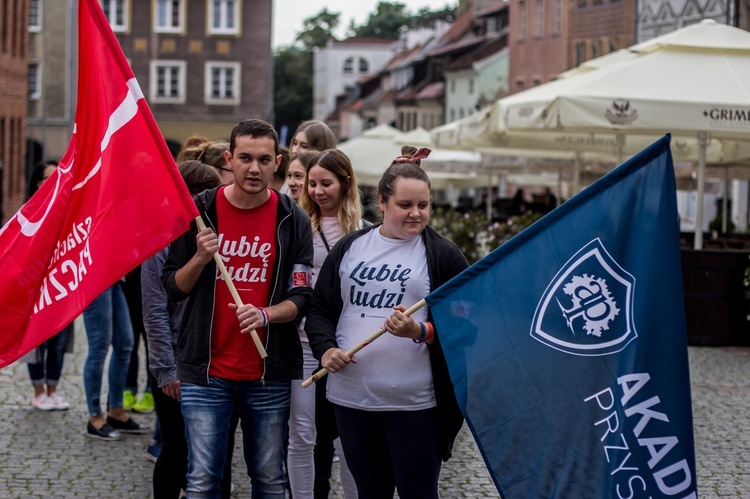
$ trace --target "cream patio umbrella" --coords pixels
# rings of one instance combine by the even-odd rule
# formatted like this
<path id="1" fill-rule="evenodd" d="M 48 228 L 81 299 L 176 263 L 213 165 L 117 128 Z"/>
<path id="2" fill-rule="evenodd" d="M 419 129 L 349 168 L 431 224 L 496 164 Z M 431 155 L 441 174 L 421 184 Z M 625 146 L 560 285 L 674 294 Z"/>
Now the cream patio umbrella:
<path id="1" fill-rule="evenodd" d="M 356 175 L 358 185 L 363 186 L 377 187 L 383 173 L 393 160 L 401 154 L 401 148 L 403 144 L 398 141 L 405 134 L 392 127 L 382 124 L 366 131 L 361 136 L 339 144 L 338 149 L 342 151 L 349 157 Z M 452 186 L 459 188 L 466 187 L 478 187 L 487 185 L 486 177 L 481 176 L 472 171 L 466 172 L 428 172 L 433 188 L 442 189 Z"/>
<path id="2" fill-rule="evenodd" d="M 435 131 L 433 137 L 439 146 L 468 145 L 479 151 L 483 148 L 524 147 L 578 150 L 613 154 L 619 161 L 640 150 L 642 145 L 668 132 L 673 135 L 673 154 L 676 161 L 693 161 L 698 163 L 698 197 L 702 200 L 707 164 L 724 165 L 744 164 L 750 157 L 750 33 L 711 21 L 705 21 L 634 46 L 617 60 L 583 71 L 575 71 L 560 79 L 499 100 L 472 121 Z M 702 247 L 703 206 L 701 201 L 697 205 L 695 248 Z"/>

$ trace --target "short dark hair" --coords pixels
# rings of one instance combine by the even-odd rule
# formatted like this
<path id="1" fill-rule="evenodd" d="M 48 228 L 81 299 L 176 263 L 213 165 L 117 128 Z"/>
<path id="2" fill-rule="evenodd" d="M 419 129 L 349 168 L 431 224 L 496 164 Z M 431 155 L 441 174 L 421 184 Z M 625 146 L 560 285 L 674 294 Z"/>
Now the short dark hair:
<path id="1" fill-rule="evenodd" d="M 179 171 L 188 188 L 190 194 L 195 195 L 208 189 L 214 188 L 222 184 L 219 175 L 214 168 L 199 161 L 191 160 L 182 162 L 179 166 Z"/>
<path id="2" fill-rule="evenodd" d="M 232 130 L 230 140 L 229 151 L 232 155 L 235 148 L 237 138 L 243 136 L 249 136 L 252 138 L 257 138 L 268 137 L 273 139 L 274 143 L 274 151 L 277 156 L 279 153 L 279 138 L 277 133 L 273 126 L 263 120 L 253 119 L 247 119 L 237 124 Z"/>
<path id="3" fill-rule="evenodd" d="M 290 162 L 290 153 L 288 148 L 280 145 L 278 154 L 282 155 L 281 161 L 278 167 L 274 173 L 274 177 L 282 181 L 286 180 L 287 173 Z"/>

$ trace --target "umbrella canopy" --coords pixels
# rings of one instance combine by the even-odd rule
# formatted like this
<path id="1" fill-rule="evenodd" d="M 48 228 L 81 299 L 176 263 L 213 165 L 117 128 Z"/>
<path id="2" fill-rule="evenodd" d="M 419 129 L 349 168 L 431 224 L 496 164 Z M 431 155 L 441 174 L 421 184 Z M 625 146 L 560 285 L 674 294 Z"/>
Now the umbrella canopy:
<path id="1" fill-rule="evenodd" d="M 419 147 L 428 147 L 432 145 L 429 133 L 423 129 L 417 129 L 406 134 L 386 125 L 380 125 L 364 132 L 361 136 L 339 144 L 338 149 L 342 151 L 349 157 L 356 175 L 358 185 L 376 187 L 386 169 L 396 157 L 400 156 L 402 146 L 407 144 Z M 428 159 L 421 162 L 427 171 L 433 188 L 442 189 L 449 187 L 461 188 L 486 186 L 491 182 L 486 175 L 479 175 L 466 169 L 458 172 L 430 171 L 430 161 L 455 161 L 463 163 L 472 162 L 478 163 L 481 159 L 481 154 L 457 151 L 444 151 L 434 150 Z"/>
<path id="2" fill-rule="evenodd" d="M 703 21 L 632 47 L 607 59 L 567 73 L 560 79 L 496 101 L 492 106 L 462 122 L 448 125 L 434 131 L 433 138 L 440 147 L 471 147 L 480 151 L 506 148 L 563 149 L 609 155 L 621 161 L 665 133 L 672 133 L 674 160 L 698 162 L 698 196 L 702 199 L 706 164 L 746 166 L 750 158 L 750 32 L 710 21 Z M 696 218 L 696 247 L 702 247 L 702 203 L 698 202 Z"/>

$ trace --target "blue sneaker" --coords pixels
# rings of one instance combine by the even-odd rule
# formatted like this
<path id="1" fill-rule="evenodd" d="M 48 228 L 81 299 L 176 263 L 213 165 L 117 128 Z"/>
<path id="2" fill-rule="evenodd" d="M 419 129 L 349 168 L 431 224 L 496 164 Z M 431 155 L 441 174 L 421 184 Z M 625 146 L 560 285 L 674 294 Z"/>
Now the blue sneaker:
<path id="1" fill-rule="evenodd" d="M 161 443 L 157 441 L 152 441 L 146 446 L 146 458 L 154 463 L 156 463 L 161 451 Z"/>

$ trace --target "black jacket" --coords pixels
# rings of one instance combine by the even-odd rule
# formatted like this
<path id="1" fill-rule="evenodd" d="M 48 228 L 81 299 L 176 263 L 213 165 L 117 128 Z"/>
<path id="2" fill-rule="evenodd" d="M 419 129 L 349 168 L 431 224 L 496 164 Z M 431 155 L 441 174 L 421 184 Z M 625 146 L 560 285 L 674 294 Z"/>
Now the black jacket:
<path id="1" fill-rule="evenodd" d="M 217 268 L 213 260 L 205 266 L 191 294 L 184 294 L 175 283 L 175 273 L 192 258 L 197 249 L 196 237 L 197 227 L 194 221 L 190 229 L 170 245 L 169 256 L 163 267 L 162 278 L 169 299 L 176 302 L 187 298 L 188 302 L 184 313 L 176 348 L 177 379 L 202 386 L 208 384 L 208 370 L 211 359 L 211 337 Z M 274 305 L 285 300 L 291 300 L 300 312 L 304 311 L 312 290 L 308 287 L 291 287 L 293 267 L 300 264 L 309 270 L 312 266 L 313 256 L 311 223 L 307 214 L 288 196 L 279 194 L 276 229 L 276 264 L 272 286 L 271 302 L 262 306 Z M 295 321 L 270 324 L 265 347 L 268 354 L 265 362 L 263 379 L 271 381 L 286 381 L 302 378 L 302 351 Z M 194 200 L 207 226 L 219 233 L 216 209 L 217 188 L 202 192 Z"/>
<path id="2" fill-rule="evenodd" d="M 343 257 L 350 247 L 353 241 L 370 231 L 379 229 L 379 224 L 345 235 L 331 250 L 320 271 L 306 317 L 305 329 L 314 355 L 319 360 L 329 348 L 338 348 L 335 336 L 336 327 L 343 308 L 343 303 L 340 292 L 341 284 L 338 270 Z M 437 329 L 432 345 L 428 345 L 439 418 L 440 448 L 442 459 L 446 461 L 450 458 L 454 440 L 463 422 L 463 417 L 458 406 L 439 339 L 439 333 Z M 468 267 L 466 259 L 456 245 L 441 236 L 429 227 L 422 232 L 425 247 L 431 292 Z M 432 315 L 428 310 L 428 320 L 432 321 Z M 404 304 L 408 307 L 414 304 Z"/>

